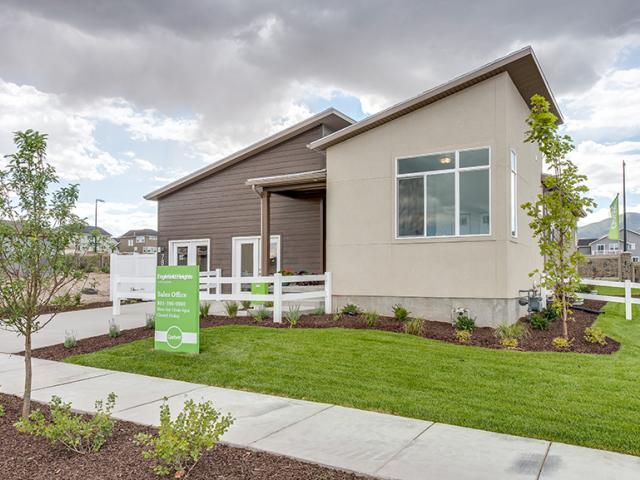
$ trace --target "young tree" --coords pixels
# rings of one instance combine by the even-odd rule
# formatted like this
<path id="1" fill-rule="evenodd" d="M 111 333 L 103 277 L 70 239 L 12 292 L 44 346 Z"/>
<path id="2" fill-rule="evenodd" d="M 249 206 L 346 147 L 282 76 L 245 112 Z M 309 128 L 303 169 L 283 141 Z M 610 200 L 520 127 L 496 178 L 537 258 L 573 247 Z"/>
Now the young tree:
<path id="1" fill-rule="evenodd" d="M 77 255 L 67 253 L 68 246 L 77 244 L 78 237 L 84 226 L 84 222 L 72 212 L 78 198 L 78 185 L 64 186 L 55 191 L 51 190 L 58 181 L 54 168 L 46 162 L 46 135 L 30 130 L 14 134 L 17 152 L 6 157 L 8 161 L 6 167 L 0 170 L 0 326 L 6 330 L 13 331 L 24 337 L 25 378 L 22 416 L 26 418 L 30 411 L 32 373 L 31 362 L 32 334 L 46 326 L 55 316 L 42 317 L 41 312 L 61 290 L 66 289 L 82 277 Z"/>
<path id="2" fill-rule="evenodd" d="M 575 247 L 575 236 L 578 220 L 595 206 L 594 200 L 586 196 L 588 188 L 584 183 L 587 177 L 578 173 L 577 166 L 566 157 L 574 148 L 570 136 L 558 134 L 557 118 L 549 109 L 549 102 L 541 95 L 534 95 L 531 99 L 531 112 L 527 120 L 526 142 L 536 143 L 551 174 L 543 177 L 544 191 L 539 194 L 535 202 L 530 202 L 522 205 L 531 219 L 530 226 L 537 239 L 541 255 L 544 259 L 543 271 L 536 270 L 530 275 L 541 274 L 542 286 L 554 292 L 553 305 L 562 315 L 564 338 L 568 339 L 567 321 L 573 315 L 570 308 L 580 283 L 580 278 L 577 268 L 582 256 Z"/>

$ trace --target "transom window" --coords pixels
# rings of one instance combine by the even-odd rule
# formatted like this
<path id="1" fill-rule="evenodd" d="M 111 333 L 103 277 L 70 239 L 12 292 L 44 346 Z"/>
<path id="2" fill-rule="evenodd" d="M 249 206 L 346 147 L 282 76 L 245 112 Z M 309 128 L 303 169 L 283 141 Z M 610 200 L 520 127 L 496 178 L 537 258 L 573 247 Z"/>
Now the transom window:
<path id="1" fill-rule="evenodd" d="M 397 234 L 398 238 L 470 235 L 490 235 L 490 150 L 486 148 L 462 150 L 397 159 Z"/>

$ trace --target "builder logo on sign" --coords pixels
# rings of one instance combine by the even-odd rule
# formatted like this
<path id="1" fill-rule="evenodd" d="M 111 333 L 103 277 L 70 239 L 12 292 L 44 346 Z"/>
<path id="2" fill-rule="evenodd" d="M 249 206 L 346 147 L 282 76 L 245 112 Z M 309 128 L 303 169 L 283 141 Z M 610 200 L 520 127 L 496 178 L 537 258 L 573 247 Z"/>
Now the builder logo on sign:
<path id="1" fill-rule="evenodd" d="M 159 266 L 156 272 L 156 315 L 155 348 L 160 350 L 189 353 L 199 353 L 199 271 L 197 266 Z"/>

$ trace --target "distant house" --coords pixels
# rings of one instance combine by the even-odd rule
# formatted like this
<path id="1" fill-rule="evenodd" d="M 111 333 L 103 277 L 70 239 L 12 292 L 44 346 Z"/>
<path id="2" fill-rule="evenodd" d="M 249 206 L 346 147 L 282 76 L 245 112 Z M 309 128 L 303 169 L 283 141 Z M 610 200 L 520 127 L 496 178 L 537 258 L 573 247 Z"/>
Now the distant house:
<path id="1" fill-rule="evenodd" d="M 118 249 L 120 253 L 135 253 L 154 254 L 158 252 L 158 231 L 151 229 L 141 229 L 137 230 L 130 230 L 118 238 Z"/>
<path id="2" fill-rule="evenodd" d="M 586 255 L 617 255 L 622 251 L 623 241 L 623 229 L 620 229 L 620 240 L 610 240 L 607 234 L 597 239 L 582 239 L 578 241 L 578 247 L 581 252 Z M 640 261 L 640 233 L 627 229 L 627 251 L 632 254 L 633 261 Z"/>
<path id="3" fill-rule="evenodd" d="M 117 240 L 109 232 L 102 228 L 88 225 L 83 230 L 79 238 L 79 243 L 75 246 L 70 246 L 68 250 L 78 250 L 82 252 L 92 253 L 95 251 L 98 253 L 111 253 L 117 248 Z"/>

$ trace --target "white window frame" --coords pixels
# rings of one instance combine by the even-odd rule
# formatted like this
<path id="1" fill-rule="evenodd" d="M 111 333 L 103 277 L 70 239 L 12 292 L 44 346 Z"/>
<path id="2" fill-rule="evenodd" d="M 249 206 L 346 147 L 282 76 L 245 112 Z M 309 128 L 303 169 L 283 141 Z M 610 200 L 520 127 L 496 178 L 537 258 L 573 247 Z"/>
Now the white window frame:
<path id="1" fill-rule="evenodd" d="M 517 239 L 518 233 L 518 219 L 517 190 L 518 177 L 517 168 L 517 154 L 514 149 L 510 149 L 510 181 L 511 203 L 511 209 L 510 213 L 511 219 L 511 236 Z"/>
<path id="2" fill-rule="evenodd" d="M 636 244 L 633 242 L 627 242 L 627 250 L 635 250 L 636 248 Z"/>
<path id="3" fill-rule="evenodd" d="M 127 242 L 127 246 L 132 247 L 134 246 L 134 239 L 128 239 Z"/>
<path id="4" fill-rule="evenodd" d="M 261 271 L 260 273 L 262 249 L 261 236 L 239 236 L 237 237 L 232 237 L 232 277 L 240 276 L 235 273 L 239 271 L 240 259 L 240 250 L 239 246 L 243 243 L 254 242 L 254 271 L 258 272 L 259 276 L 263 276 Z M 270 235 L 270 242 L 275 241 L 277 245 L 276 267 L 276 271 L 280 271 L 282 269 L 281 264 L 281 235 Z M 233 284 L 232 289 L 234 293 L 239 293 L 240 289 L 240 284 Z"/>
<path id="5" fill-rule="evenodd" d="M 211 268 L 211 250 L 210 239 L 187 239 L 185 240 L 172 240 L 168 241 L 169 257 L 169 265 L 176 265 L 177 260 L 175 254 L 176 247 L 181 246 L 194 247 L 192 256 L 192 249 L 188 247 L 188 265 L 196 265 L 195 260 L 195 253 L 197 250 L 197 246 L 207 245 L 207 268 Z"/>
<path id="6" fill-rule="evenodd" d="M 145 236 L 143 235 L 137 235 L 135 239 L 136 244 L 141 244 L 145 243 Z"/>
<path id="7" fill-rule="evenodd" d="M 394 162 L 395 177 L 394 182 L 395 196 L 394 215 L 394 238 L 399 241 L 408 240 L 430 240 L 434 239 L 488 237 L 492 235 L 492 220 L 493 216 L 492 193 L 492 150 L 490 146 L 485 145 L 474 147 L 446 150 L 437 152 L 419 153 L 411 155 L 395 157 Z M 459 178 L 461 172 L 487 170 L 489 179 L 489 233 L 460 235 L 460 185 Z M 454 172 L 455 227 L 455 233 L 451 235 L 427 236 L 427 176 L 445 174 Z M 398 221 L 399 191 L 399 180 L 406 178 L 423 178 L 424 198 L 423 235 L 413 236 L 399 236 Z M 454 168 L 428 172 L 422 172 L 403 174 L 398 174 L 398 166 L 399 160 L 432 155 L 441 155 L 454 152 L 455 157 Z M 459 152 L 488 149 L 489 159 L 488 165 L 459 168 Z"/>
<path id="8" fill-rule="evenodd" d="M 157 241 L 157 236 L 151 235 L 149 237 L 148 235 L 148 240 L 151 241 Z"/>
<path id="9" fill-rule="evenodd" d="M 632 262 L 640 262 L 640 257 L 638 256 L 632 256 Z"/>
<path id="10" fill-rule="evenodd" d="M 620 251 L 620 247 L 619 242 L 615 242 L 617 243 L 609 243 L 608 246 L 608 251 L 612 251 L 616 252 Z"/>
<path id="11" fill-rule="evenodd" d="M 602 254 L 600 253 L 601 251 L 603 255 L 606 251 L 606 245 L 602 244 L 596 244 L 595 254 Z"/>

